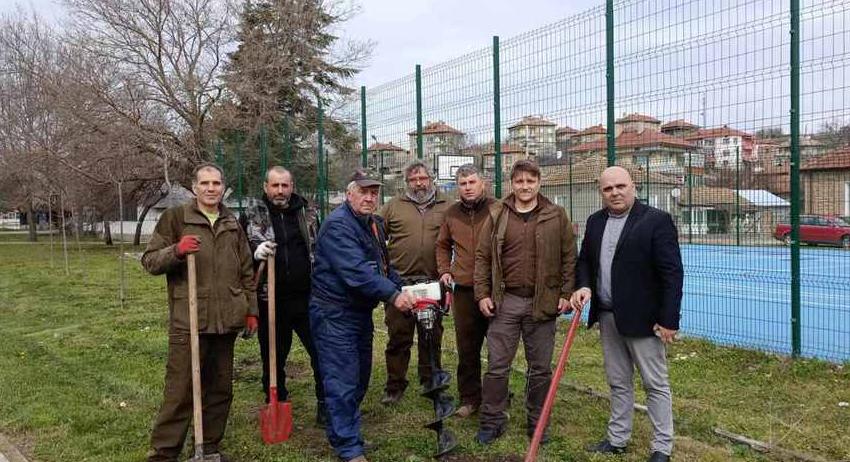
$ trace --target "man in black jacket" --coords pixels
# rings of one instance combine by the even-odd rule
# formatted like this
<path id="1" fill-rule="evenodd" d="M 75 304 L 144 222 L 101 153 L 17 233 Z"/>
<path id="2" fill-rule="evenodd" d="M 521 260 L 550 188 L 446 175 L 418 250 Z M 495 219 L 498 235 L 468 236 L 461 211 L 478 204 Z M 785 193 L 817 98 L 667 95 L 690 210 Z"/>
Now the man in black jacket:
<path id="1" fill-rule="evenodd" d="M 634 399 L 633 380 L 634 366 L 638 368 L 647 397 L 647 405 L 653 433 L 649 462 L 667 462 L 672 451 L 673 435 L 672 401 L 667 370 L 666 345 L 672 342 L 679 327 L 683 280 L 683 270 L 676 228 L 669 213 L 635 202 L 635 186 L 628 172 L 620 167 L 608 167 L 599 178 L 599 188 L 605 207 L 588 218 L 577 267 L 578 289 L 571 298 L 572 307 L 579 308 L 592 298 L 589 319 L 589 327 L 599 321 L 606 376 L 611 392 L 611 414 L 608 425 L 607 438 L 589 448 L 592 453 L 623 453 L 631 435 Z"/>
<path id="2" fill-rule="evenodd" d="M 293 331 L 297 334 L 309 355 L 314 377 L 317 402 L 317 422 L 323 426 L 326 420 L 323 388 L 319 373 L 317 356 L 310 328 L 308 310 L 311 288 L 312 255 L 317 231 L 316 210 L 301 196 L 294 192 L 295 183 L 290 172 L 282 167 L 274 166 L 268 170 L 264 184 L 264 196 L 262 201 L 246 211 L 247 225 L 246 233 L 257 263 L 272 257 L 276 261 L 276 342 L 279 352 L 276 366 L 278 379 L 279 396 L 282 401 L 288 400 L 288 391 L 285 385 L 285 364 L 292 345 Z M 268 290 L 264 273 L 262 285 L 258 288 L 259 312 L 259 338 L 263 368 L 262 382 L 267 402 L 269 398 Z"/>

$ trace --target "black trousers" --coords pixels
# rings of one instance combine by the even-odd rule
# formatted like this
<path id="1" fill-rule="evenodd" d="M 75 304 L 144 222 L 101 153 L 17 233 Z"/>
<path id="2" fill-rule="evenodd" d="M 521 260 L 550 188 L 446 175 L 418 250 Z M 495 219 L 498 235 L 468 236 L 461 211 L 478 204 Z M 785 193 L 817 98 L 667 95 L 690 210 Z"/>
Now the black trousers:
<path id="1" fill-rule="evenodd" d="M 288 400 L 288 391 L 286 387 L 286 378 L 285 365 L 292 346 L 293 333 L 297 334 L 309 356 L 314 378 L 316 399 L 320 403 L 324 403 L 324 391 L 319 371 L 317 354 L 310 327 L 308 308 L 310 293 L 282 293 L 278 292 L 275 317 L 276 321 L 276 335 L 278 394 L 280 401 Z M 266 300 L 259 300 L 259 325 L 258 334 L 263 365 L 262 383 L 267 403 L 269 398 L 269 367 L 268 304 Z"/>

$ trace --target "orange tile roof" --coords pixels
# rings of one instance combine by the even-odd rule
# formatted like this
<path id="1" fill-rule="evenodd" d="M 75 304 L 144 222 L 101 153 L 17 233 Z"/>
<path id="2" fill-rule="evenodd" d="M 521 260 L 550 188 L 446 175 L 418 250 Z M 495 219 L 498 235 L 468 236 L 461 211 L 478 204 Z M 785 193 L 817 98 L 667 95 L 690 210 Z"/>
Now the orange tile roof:
<path id="1" fill-rule="evenodd" d="M 827 153 L 816 157 L 812 157 L 803 162 L 800 170 L 850 170 L 850 146 Z"/>
<path id="2" fill-rule="evenodd" d="M 539 116 L 524 116 L 520 121 L 513 125 L 508 128 L 509 130 L 512 129 L 525 126 L 557 126 L 557 124 Z"/>
<path id="3" fill-rule="evenodd" d="M 575 129 L 568 126 L 563 126 L 565 127 L 558 128 L 556 131 L 556 135 L 559 134 L 575 134 L 579 131 Z"/>
<path id="4" fill-rule="evenodd" d="M 423 135 L 430 134 L 441 134 L 445 133 L 463 135 L 464 133 L 454 128 L 442 121 L 436 121 L 438 122 L 429 123 L 424 126 L 422 131 Z M 416 129 L 408 133 L 409 136 L 413 136 L 417 134 Z"/>
<path id="5" fill-rule="evenodd" d="M 688 140 L 696 140 L 710 138 L 715 138 L 729 136 L 739 136 L 745 138 L 753 138 L 752 134 L 723 125 L 722 127 L 707 129 L 699 129 L 696 134 L 689 135 L 685 138 Z"/>
<path id="6" fill-rule="evenodd" d="M 696 148 L 693 144 L 676 137 L 662 133 L 649 130 L 645 130 L 641 132 L 629 131 L 625 131 L 615 138 L 615 146 L 618 148 L 631 148 L 651 146 L 665 146 L 685 149 Z M 600 140 L 582 144 L 569 149 L 570 152 L 580 152 L 601 151 L 607 148 L 607 140 Z"/>
<path id="7" fill-rule="evenodd" d="M 603 155 L 598 155 L 576 162 L 572 166 L 572 173 L 570 173 L 570 166 L 562 164 L 541 166 L 541 183 L 543 187 L 569 184 L 571 178 L 573 184 L 579 184 L 596 183 L 603 170 L 607 167 L 607 159 Z M 623 166 L 630 174 L 637 185 L 642 183 L 677 185 L 679 181 L 674 177 L 654 172 L 648 174 L 638 166 L 628 164 Z"/>
<path id="8" fill-rule="evenodd" d="M 660 123 L 660 121 L 652 116 L 637 113 L 633 113 L 625 116 L 617 120 L 616 119 L 616 123 L 637 122 Z"/>
<path id="9" fill-rule="evenodd" d="M 607 132 L 606 128 L 600 124 L 599 125 L 595 125 L 587 128 L 579 132 L 578 135 L 602 134 L 606 134 Z"/>
<path id="10" fill-rule="evenodd" d="M 374 143 L 367 148 L 367 151 L 393 151 L 404 152 L 406 149 L 393 145 L 391 141 L 390 143 Z"/>
<path id="11" fill-rule="evenodd" d="M 698 126 L 691 123 L 683 119 L 677 119 L 664 124 L 661 126 L 661 130 L 676 128 L 682 128 L 686 129 L 691 128 L 699 128 Z"/>

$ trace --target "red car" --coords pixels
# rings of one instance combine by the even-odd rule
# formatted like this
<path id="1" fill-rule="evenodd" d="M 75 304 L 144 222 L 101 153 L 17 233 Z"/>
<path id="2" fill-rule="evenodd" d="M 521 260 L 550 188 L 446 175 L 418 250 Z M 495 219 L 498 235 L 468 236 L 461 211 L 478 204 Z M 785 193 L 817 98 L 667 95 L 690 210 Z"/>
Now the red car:
<path id="1" fill-rule="evenodd" d="M 850 250 L 850 225 L 839 217 L 811 215 L 800 215 L 800 243 L 836 245 Z M 784 224 L 777 224 L 774 233 L 774 237 L 786 244 L 790 244 L 791 240 L 791 225 L 786 223 Z"/>

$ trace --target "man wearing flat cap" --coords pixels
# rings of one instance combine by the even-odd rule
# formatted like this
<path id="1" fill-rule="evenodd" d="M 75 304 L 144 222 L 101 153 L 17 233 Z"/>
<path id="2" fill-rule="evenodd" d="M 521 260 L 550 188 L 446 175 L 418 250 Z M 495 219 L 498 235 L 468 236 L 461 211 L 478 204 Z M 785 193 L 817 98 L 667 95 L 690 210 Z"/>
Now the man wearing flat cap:
<path id="1" fill-rule="evenodd" d="M 352 176 L 346 190 L 346 201 L 329 215 L 319 230 L 315 252 L 310 305 L 310 323 L 319 358 L 319 367 L 325 390 L 325 400 L 328 414 L 327 437 L 341 461 L 366 462 L 363 438 L 360 429 L 360 406 L 368 387 L 371 371 L 373 330 L 372 311 L 380 301 L 405 313 L 412 308 L 414 300 L 411 295 L 400 292 L 401 280 L 390 264 L 382 219 L 374 214 L 377 207 L 381 184 L 367 171 L 358 169 Z"/>

